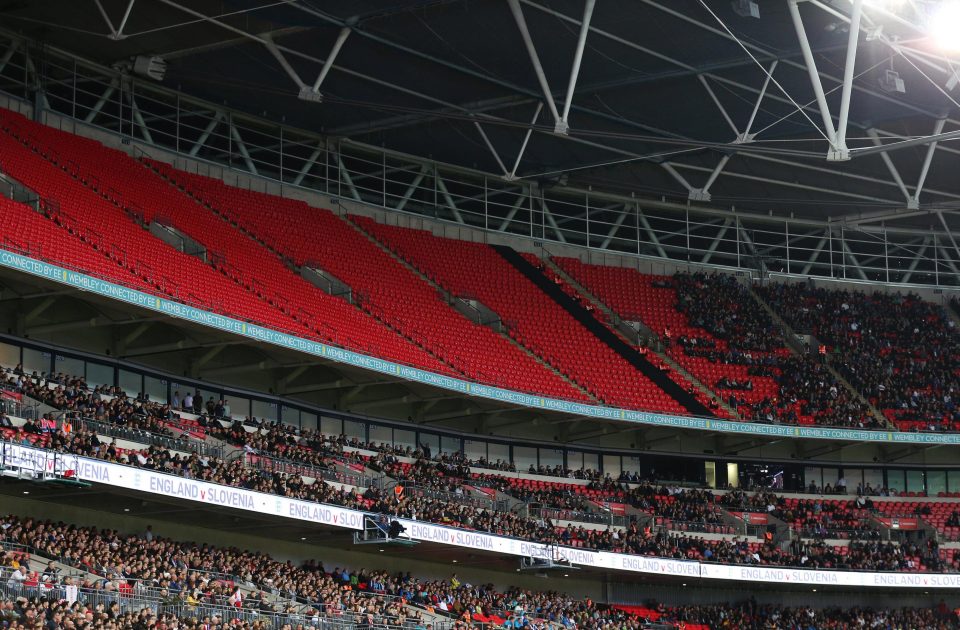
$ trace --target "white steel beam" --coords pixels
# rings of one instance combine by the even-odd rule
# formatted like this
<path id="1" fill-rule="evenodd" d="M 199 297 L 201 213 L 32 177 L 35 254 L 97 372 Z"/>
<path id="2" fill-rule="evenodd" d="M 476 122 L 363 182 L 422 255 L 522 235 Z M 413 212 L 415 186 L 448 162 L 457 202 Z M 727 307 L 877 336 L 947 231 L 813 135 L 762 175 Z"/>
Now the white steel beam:
<path id="1" fill-rule="evenodd" d="M 960 248 L 954 236 L 953 231 L 949 226 L 946 221 L 941 211 L 937 211 L 936 213 L 953 247 L 955 252 L 960 256 Z"/>
<path id="2" fill-rule="evenodd" d="M 661 244 L 659 239 L 650 224 L 644 213 L 637 207 L 637 215 L 639 224 L 641 225 L 646 232 L 649 240 L 654 246 L 659 256 L 665 259 L 669 257 Z"/>
<path id="3" fill-rule="evenodd" d="M 719 161 L 708 177 L 707 180 L 702 188 L 689 191 L 688 196 L 689 200 L 709 202 L 711 198 L 709 190 L 721 173 L 731 157 L 729 154 L 724 154 Z"/>
<path id="4" fill-rule="evenodd" d="M 508 177 L 510 175 L 494 146 L 478 121 L 474 120 L 474 124 L 481 136 L 485 144 L 493 156 L 504 175 L 504 177 Z"/>
<path id="5" fill-rule="evenodd" d="M 461 214 L 442 178 L 434 171 L 437 187 L 443 196 L 447 203 L 451 212 L 458 222 L 462 224 L 465 223 Z"/>
<path id="6" fill-rule="evenodd" d="M 831 145 L 831 152 L 836 151 L 836 132 L 825 96 L 821 80 L 798 7 L 799 0 L 788 0 L 787 2 L 790 13 L 798 38 L 801 50 L 824 126 L 824 132 Z"/>
<path id="7" fill-rule="evenodd" d="M 892 200 L 834 189 L 825 189 L 821 186 L 810 184 L 805 184 L 743 173 L 727 171 L 724 176 L 749 181 L 761 182 L 785 187 L 822 193 L 826 192 L 838 196 L 890 204 Z M 674 162 L 673 166 L 700 172 L 710 173 L 713 169 L 696 165 Z M 794 164 L 795 168 L 802 165 Z"/>
<path id="8" fill-rule="evenodd" d="M 0 59 L 0 72 L 4 71 L 3 70 L 12 58 L 19 46 L 19 40 L 12 40 L 9 46 L 3 55 Z"/>
<path id="9" fill-rule="evenodd" d="M 534 115 L 526 132 L 512 169 L 506 179 L 511 181 L 516 179 L 516 172 L 518 168 L 529 141 L 535 125 L 542 110 L 543 106 L 543 101 L 538 101 Z"/>
<path id="10" fill-rule="evenodd" d="M 115 39 L 117 32 L 112 23 L 100 0 L 94 0 L 94 4 L 95 4 L 104 21 L 108 27 L 109 31 L 110 31 L 108 36 Z"/>
<path id="11" fill-rule="evenodd" d="M 131 13 L 136 0 L 129 0 L 123 16 L 119 25 L 112 37 L 112 39 L 119 40 L 124 38 L 123 32 Z"/>
<path id="12" fill-rule="evenodd" d="M 845 152 L 848 158 L 849 154 L 846 143 L 846 138 L 857 51 L 859 41 L 860 27 L 863 5 L 863 0 L 853 0 L 853 6 L 851 11 L 850 26 L 844 70 L 838 126 L 836 134 L 836 147 L 838 151 Z"/>
<path id="13" fill-rule="evenodd" d="M 347 38 L 352 32 L 352 28 L 344 26 L 339 32 L 338 36 L 320 71 L 317 78 L 312 87 L 313 92 L 318 93 L 321 86 L 331 68 Z"/>
<path id="14" fill-rule="evenodd" d="M 585 0 L 584 13 L 581 25 L 567 89 L 561 121 L 565 130 L 569 129 L 568 119 L 569 113 L 572 103 L 573 97 L 579 74 L 585 45 L 590 28 L 590 24 L 596 1 L 597 0 Z"/>
<path id="15" fill-rule="evenodd" d="M 735 217 L 736 229 L 742 242 L 745 244 L 748 250 L 757 260 L 760 272 L 764 272 L 768 271 L 767 266 L 760 253 L 757 249 L 754 243 L 740 221 L 739 217 Z"/>
<path id="16" fill-rule="evenodd" d="M 520 32 L 542 91 L 555 121 L 555 133 L 561 133 L 566 132 L 545 74 L 522 11 L 519 0 L 507 0 L 516 23 Z"/>
<path id="17" fill-rule="evenodd" d="M 557 237 L 557 240 L 563 243 L 567 242 L 556 220 L 545 201 L 542 195 L 538 199 L 544 216 L 547 222 L 549 223 Z"/>
<path id="18" fill-rule="evenodd" d="M 919 198 L 927 176 L 938 144 L 937 140 L 928 145 L 924 160 L 914 193 L 913 200 L 914 207 L 919 207 Z M 936 122 L 933 133 L 935 136 L 942 133 L 946 120 L 942 118 Z"/>
<path id="19" fill-rule="evenodd" d="M 513 220 L 523 203 L 529 199 L 529 195 L 520 195 L 512 206 L 511 209 L 501 222 L 497 229 L 500 232 L 504 232 Z"/>
<path id="20" fill-rule="evenodd" d="M 249 172 L 254 174 L 258 174 L 256 167 L 242 139 L 236 126 L 230 120 L 229 125 L 229 130 L 232 137 L 237 146 L 237 148 L 240 153 Z"/>
<path id="21" fill-rule="evenodd" d="M 951 254 L 949 248 L 943 246 L 938 242 L 937 247 L 947 265 L 951 270 L 954 274 L 960 277 L 960 270 L 953 259 Z"/>
<path id="22" fill-rule="evenodd" d="M 727 111 L 719 99 L 703 74 L 699 74 L 698 79 L 706 90 L 709 95 L 724 119 L 732 130 L 735 138 L 740 137 L 740 132 Z"/>
<path id="23" fill-rule="evenodd" d="M 351 193 L 352 198 L 358 201 L 363 201 L 353 181 L 349 172 L 342 159 L 341 155 L 338 150 L 336 156 L 336 160 L 338 165 L 339 177 L 347 186 L 348 191 Z"/>
<path id="24" fill-rule="evenodd" d="M 753 138 L 750 132 L 761 104 L 766 94 L 770 82 L 773 77 L 773 74 L 778 64 L 778 60 L 774 60 L 771 64 L 769 69 L 766 74 L 764 82 L 758 95 L 748 121 L 742 135 L 738 138 L 740 142 L 750 142 Z"/>
<path id="25" fill-rule="evenodd" d="M 896 167 L 889 156 L 886 151 L 879 151 L 880 156 L 898 187 L 901 191 L 905 198 L 909 208 L 912 204 L 913 198 L 902 179 Z M 883 146 L 875 129 L 868 129 L 867 133 L 876 147 Z"/>
<path id="26" fill-rule="evenodd" d="M 132 93 L 125 93 L 125 96 L 130 106 L 132 115 L 134 121 L 140 129 L 143 137 L 146 142 L 153 144 L 153 140 L 152 135 L 141 113 L 134 96 Z"/>
<path id="27" fill-rule="evenodd" d="M 627 217 L 630 213 L 630 208 L 628 205 L 624 205 L 622 210 L 613 224 L 612 224 L 600 246 L 600 249 L 606 249 L 612 241 Z"/>
<path id="28" fill-rule="evenodd" d="M 320 140 L 316 147 L 298 172 L 292 183 L 293 186 L 299 186 L 315 164 L 320 155 L 325 151 L 325 140 Z"/>
<path id="29" fill-rule="evenodd" d="M 869 280 L 861 264 L 857 259 L 847 243 L 846 240 L 841 237 L 841 247 L 844 253 L 844 255 L 849 261 L 854 270 L 860 278 L 860 279 L 865 281 Z"/>
<path id="30" fill-rule="evenodd" d="M 115 76 L 106 87 L 97 101 L 88 113 L 84 120 L 85 123 L 91 123 L 96 117 L 115 91 L 118 85 L 118 80 Z"/>
<path id="31" fill-rule="evenodd" d="M 414 179 L 401 199 L 393 209 L 397 211 L 402 211 L 405 206 L 422 182 L 425 177 L 429 172 L 429 170 L 426 165 L 423 165 Z"/>
<path id="32" fill-rule="evenodd" d="M 909 282 L 920 261 L 925 255 L 930 246 L 931 236 L 924 239 L 921 249 L 917 252 L 915 254 L 906 272 L 901 281 L 905 284 Z"/>
<path id="33" fill-rule="evenodd" d="M 807 262 L 801 272 L 801 275 L 808 275 L 830 238 L 830 231 L 828 227 L 824 237 L 820 239 L 814 248 Z"/>
<path id="34" fill-rule="evenodd" d="M 676 169 L 673 164 L 666 162 L 662 162 L 661 167 L 665 170 L 689 192 L 687 193 L 693 193 L 695 189 Z"/>
<path id="35" fill-rule="evenodd" d="M 281 51 L 277 47 L 269 35 L 263 35 L 262 40 L 264 45 L 271 54 L 277 61 L 282 68 L 294 82 L 301 91 L 309 88 L 304 82 L 294 68 L 290 64 Z"/>
<path id="36" fill-rule="evenodd" d="M 191 157 L 195 157 L 223 118 L 223 114 L 221 111 L 217 111 L 214 116 L 209 122 L 193 146 L 187 154 Z"/>
<path id="37" fill-rule="evenodd" d="M 701 264 L 707 264 L 713 255 L 725 236 L 729 228 L 732 223 L 732 219 L 728 217 L 724 220 L 721 228 L 711 242 L 706 252 L 701 260 Z"/>

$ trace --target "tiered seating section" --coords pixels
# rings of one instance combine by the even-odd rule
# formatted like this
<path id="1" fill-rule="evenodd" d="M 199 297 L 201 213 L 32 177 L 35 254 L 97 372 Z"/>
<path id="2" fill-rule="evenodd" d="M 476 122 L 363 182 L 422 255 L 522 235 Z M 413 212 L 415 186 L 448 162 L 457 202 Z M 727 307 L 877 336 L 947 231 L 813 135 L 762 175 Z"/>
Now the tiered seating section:
<path id="1" fill-rule="evenodd" d="M 342 218 L 299 202 L 226 186 L 217 180 L 184 173 L 157 162 L 142 163 L 88 139 L 43 126 L 11 112 L 0 111 L 0 169 L 41 195 L 41 211 L 0 199 L 0 246 L 128 286 L 212 311 L 442 374 L 550 397 L 683 415 L 688 411 L 597 338 L 486 245 L 439 238 L 423 231 L 387 226 L 359 216 Z M 791 354 L 779 329 L 747 289 L 726 275 L 649 276 L 630 269 L 586 265 L 568 258 L 556 262 L 623 318 L 640 320 L 669 342 L 668 354 L 748 421 L 884 428 L 888 419 L 904 430 L 959 430 L 960 338 L 944 309 L 913 296 L 828 291 L 800 285 L 775 285 L 762 289 L 764 298 L 799 332 L 810 332 L 829 345 L 833 365 L 887 417 L 874 417 L 869 407 L 814 358 Z M 447 296 L 477 299 L 499 314 L 509 337 L 468 320 L 449 305 Z M 168 224 L 206 248 L 206 260 L 177 251 L 144 229 L 152 222 Z M 325 293 L 298 275 L 302 266 L 315 266 L 351 285 L 355 303 Z"/>
<path id="2" fill-rule="evenodd" d="M 487 245 L 439 238 L 427 232 L 380 224 L 368 218 L 356 216 L 352 220 L 453 295 L 477 299 L 498 314 L 508 327 L 512 337 L 552 365 L 604 403 L 638 409 L 659 409 L 684 416 L 686 411 L 678 402 L 669 397 L 555 303 L 541 295 L 536 287 Z"/>
<path id="3" fill-rule="evenodd" d="M 669 488 L 642 481 L 620 481 L 585 473 L 579 481 L 513 473 L 494 468 L 477 469 L 460 454 L 433 457 L 388 445 L 367 444 L 278 424 L 264 425 L 252 420 L 232 423 L 201 415 L 196 425 L 204 428 L 204 438 L 226 440 L 244 451 L 257 453 L 256 460 L 278 456 L 316 468 L 338 465 L 350 456 L 362 466 L 388 473 L 402 484 L 439 490 L 443 493 L 403 492 L 398 502 L 390 483 L 364 489 L 341 486 L 342 480 L 302 472 L 294 467 L 289 473 L 259 466 L 242 458 L 228 463 L 188 454 L 191 448 L 173 450 L 144 433 L 145 443 L 108 444 L 78 423 L 73 430 L 48 418 L 19 426 L 11 440 L 32 439 L 51 448 L 215 482 L 375 512 L 384 512 L 531 540 L 554 541 L 580 547 L 663 557 L 680 557 L 721 562 L 817 567 L 843 567 L 893 571 L 958 570 L 958 559 L 953 548 L 940 549 L 930 537 L 926 545 L 892 545 L 876 542 L 877 534 L 856 536 L 864 543 L 827 545 L 796 540 L 790 549 L 749 537 L 731 538 L 724 509 L 765 511 L 792 522 L 800 533 L 815 539 L 844 536 L 843 532 L 811 529 L 810 520 L 826 523 L 825 511 L 836 529 L 871 529 L 866 517 L 873 499 L 840 499 L 817 497 L 802 500 L 770 494 L 725 493 L 721 501 L 709 490 Z M 164 405 L 126 397 L 116 388 L 89 389 L 82 379 L 56 374 L 52 383 L 14 371 L 8 374 L 4 386 L 12 391 L 79 414 L 95 412 L 99 421 L 158 433 L 177 412 Z M 626 526 L 603 525 L 605 519 L 557 517 L 575 522 L 562 526 L 529 518 L 523 509 L 490 509 L 490 505 L 464 501 L 472 485 L 483 483 L 522 501 L 532 500 L 560 510 L 604 514 L 611 502 L 622 508 Z M 944 512 L 934 500 L 915 512 L 922 518 L 926 508 L 937 514 Z M 702 532 L 727 535 L 707 540 L 684 532 Z M 882 506 L 878 516 L 895 509 Z M 943 500 L 952 510 L 959 504 Z M 0 416 L 0 427 L 10 422 Z"/>
<path id="4" fill-rule="evenodd" d="M 794 355 L 786 345 L 783 333 L 749 291 L 732 276 L 713 274 L 679 274 L 672 276 L 643 274 L 632 268 L 589 265 L 572 258 L 556 258 L 556 263 L 625 320 L 642 322 L 666 343 L 669 355 L 705 385 L 712 388 L 747 421 L 881 428 L 886 424 L 872 417 L 869 410 L 821 365 L 805 356 Z"/>
<path id="5" fill-rule="evenodd" d="M 342 300 L 332 298 L 284 267 L 279 259 L 184 195 L 126 155 L 95 142 L 32 123 L 25 118 L 0 110 L 2 170 L 45 198 L 45 215 L 76 239 L 55 238 L 48 241 L 25 241 L 18 231 L 4 234 L 19 249 L 74 268 L 79 262 L 91 265 L 77 268 L 118 283 L 156 293 L 209 310 L 296 334 L 329 342 L 445 374 L 454 374 L 446 365 Z M 208 249 L 213 265 L 178 251 L 148 233 L 138 222 L 157 220 L 168 221 Z M 20 214 L 20 224 L 37 224 L 28 206 L 6 205 L 10 215 Z M 90 250 L 101 253 L 103 260 L 93 264 Z M 34 233 L 43 238 L 50 231 L 37 229 Z"/>
<path id="6" fill-rule="evenodd" d="M 960 411 L 958 407 L 960 340 L 955 323 L 944 308 L 913 295 L 845 291 L 816 288 L 801 283 L 772 285 L 763 289 L 763 296 L 799 334 L 814 334 L 820 342 L 827 345 L 834 365 L 849 381 L 902 430 L 960 430 Z"/>
<path id="7" fill-rule="evenodd" d="M 260 551 L 184 542 L 158 537 L 9 515 L 0 519 L 0 542 L 16 548 L 0 552 L 0 612 L 4 626 L 21 627 L 244 629 L 318 627 L 329 625 L 419 630 L 432 627 L 477 628 L 633 628 L 646 627 L 706 630 L 725 628 L 826 628 L 881 627 L 957 629 L 958 615 L 946 606 L 888 609 L 759 606 L 754 602 L 668 606 L 651 599 L 635 604 L 606 605 L 554 591 L 470 584 L 470 576 L 433 579 L 376 569 L 329 568 L 316 559 L 281 562 Z M 104 599 L 114 606 L 96 605 Z"/>
<path id="8" fill-rule="evenodd" d="M 271 249 L 299 266 L 316 266 L 348 284 L 363 309 L 444 361 L 470 379 L 521 391 L 542 393 L 557 398 L 591 402 L 582 392 L 488 327 L 469 321 L 450 306 L 436 290 L 359 231 L 329 211 L 310 207 L 306 203 L 227 186 L 221 181 L 176 170 L 165 164 L 151 161 L 149 165 L 221 215 L 225 219 L 259 239 Z"/>

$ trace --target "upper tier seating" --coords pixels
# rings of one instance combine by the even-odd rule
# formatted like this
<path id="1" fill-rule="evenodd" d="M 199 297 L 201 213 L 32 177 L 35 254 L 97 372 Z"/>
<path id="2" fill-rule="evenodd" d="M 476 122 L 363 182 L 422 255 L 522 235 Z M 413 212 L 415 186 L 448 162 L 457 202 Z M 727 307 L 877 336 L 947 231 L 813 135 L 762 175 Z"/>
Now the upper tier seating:
<path id="1" fill-rule="evenodd" d="M 861 403 L 821 366 L 807 357 L 793 355 L 785 344 L 782 332 L 745 288 L 730 275 L 682 274 L 667 276 L 643 274 L 633 268 L 589 265 L 572 258 L 558 258 L 554 261 L 624 319 L 640 321 L 666 342 L 669 355 L 704 384 L 713 389 L 739 411 L 744 420 L 879 428 L 884 424 L 872 418 L 866 406 Z"/>
<path id="2" fill-rule="evenodd" d="M 450 306 L 436 290 L 349 224 L 329 211 L 313 208 L 303 202 L 230 187 L 218 180 L 186 173 L 159 162 L 148 163 L 226 218 L 263 241 L 272 249 L 291 260 L 298 266 L 316 266 L 349 285 L 363 308 L 444 360 L 471 379 L 502 387 L 544 394 L 558 398 L 590 402 L 587 396 L 490 328 L 468 320 Z"/>
<path id="3" fill-rule="evenodd" d="M 343 300 L 329 296 L 285 267 L 279 258 L 125 154 L 89 140 L 44 127 L 0 109 L 10 134 L 0 134 L 4 157 L 3 168 L 18 181 L 57 203 L 57 215 L 68 217 L 75 230 L 90 232 L 110 245 L 102 249 L 124 259 L 125 264 L 140 275 L 150 277 L 158 289 L 169 296 L 276 328 L 444 374 L 457 374 L 448 366 Z M 214 267 L 181 253 L 149 234 L 132 219 L 166 222 L 205 246 Z"/>
<path id="4" fill-rule="evenodd" d="M 834 364 L 841 374 L 902 430 L 960 430 L 960 408 L 956 405 L 960 391 L 960 338 L 954 322 L 942 306 L 928 302 L 915 295 L 858 292 L 815 288 L 801 283 L 771 285 L 762 289 L 763 296 L 797 333 L 813 334 L 822 343 L 828 345 Z"/>
<path id="5" fill-rule="evenodd" d="M 430 278 L 455 295 L 477 299 L 498 314 L 509 328 L 511 336 L 605 403 L 639 409 L 648 409 L 686 415 L 686 409 L 656 386 L 608 346 L 602 343 L 560 306 L 542 295 L 537 288 L 487 245 L 439 238 L 427 232 L 384 225 L 363 217 L 354 217 L 353 220 Z"/>

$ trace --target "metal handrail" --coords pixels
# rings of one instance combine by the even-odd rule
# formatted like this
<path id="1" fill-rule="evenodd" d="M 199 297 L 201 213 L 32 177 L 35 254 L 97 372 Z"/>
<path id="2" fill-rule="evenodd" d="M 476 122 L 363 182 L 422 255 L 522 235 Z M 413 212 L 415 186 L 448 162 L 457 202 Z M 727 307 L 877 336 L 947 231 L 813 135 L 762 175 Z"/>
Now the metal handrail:
<path id="1" fill-rule="evenodd" d="M 267 472 L 278 472 L 290 475 L 294 474 L 319 479 L 327 480 L 364 488 L 373 486 L 373 479 L 369 476 L 328 469 L 320 468 L 310 464 L 260 453 L 243 452 L 242 456 L 244 460 L 244 465 L 259 470 Z"/>

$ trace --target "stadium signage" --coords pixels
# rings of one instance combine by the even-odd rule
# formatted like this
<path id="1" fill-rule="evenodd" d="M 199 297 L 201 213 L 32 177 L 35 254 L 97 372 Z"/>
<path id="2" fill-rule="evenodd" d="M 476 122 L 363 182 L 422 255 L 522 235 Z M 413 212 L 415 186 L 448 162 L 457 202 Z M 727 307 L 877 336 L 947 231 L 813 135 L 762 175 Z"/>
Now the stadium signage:
<path id="1" fill-rule="evenodd" d="M 512 404 L 602 419 L 617 420 L 655 426 L 777 438 L 794 438 L 913 444 L 960 444 L 960 433 L 955 434 L 873 431 L 837 428 L 772 425 L 671 415 L 614 408 L 553 399 L 460 380 L 290 335 L 138 291 L 4 250 L 0 250 L 0 265 L 106 297 L 227 332 L 346 364 L 465 394 Z"/>
<path id="2" fill-rule="evenodd" d="M 326 505 L 207 482 L 109 462 L 4 442 L 0 444 L 0 463 L 6 468 L 14 468 L 40 474 L 53 474 L 173 498 L 204 503 L 213 506 L 227 507 L 262 514 L 270 514 L 320 524 L 359 530 L 363 528 L 364 513 L 337 506 Z"/>
<path id="3" fill-rule="evenodd" d="M 940 588 L 960 589 L 960 574 L 898 573 L 878 573 L 810 570 L 791 568 L 703 564 L 697 561 L 622 554 L 549 545 L 407 519 L 399 519 L 409 537 L 415 540 L 528 558 L 551 559 L 591 568 L 678 577 L 810 585 Z M 42 474 L 55 474 L 156 495 L 354 530 L 363 530 L 366 513 L 335 506 L 291 499 L 286 497 L 219 485 L 145 469 L 0 441 L 0 467 Z"/>

